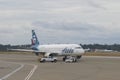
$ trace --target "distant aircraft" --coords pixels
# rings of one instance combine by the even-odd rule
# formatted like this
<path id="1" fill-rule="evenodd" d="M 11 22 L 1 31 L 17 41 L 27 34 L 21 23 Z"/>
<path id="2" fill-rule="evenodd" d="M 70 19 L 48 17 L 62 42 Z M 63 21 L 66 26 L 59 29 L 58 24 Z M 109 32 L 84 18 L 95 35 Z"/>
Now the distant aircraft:
<path id="1" fill-rule="evenodd" d="M 31 38 L 32 47 L 31 45 L 32 50 L 27 50 L 23 49 L 25 50 L 17 49 L 19 51 L 33 51 L 37 56 L 42 55 L 44 56 L 42 57 L 50 57 L 59 56 L 63 56 L 63 61 L 65 61 L 66 60 L 68 56 L 74 57 L 76 60 L 76 61 L 81 58 L 85 51 L 84 50 L 80 45 L 76 44 L 54 44 L 44 45 L 40 45 L 39 41 L 38 40 L 37 36 L 34 30 L 32 30 L 32 40 Z"/>

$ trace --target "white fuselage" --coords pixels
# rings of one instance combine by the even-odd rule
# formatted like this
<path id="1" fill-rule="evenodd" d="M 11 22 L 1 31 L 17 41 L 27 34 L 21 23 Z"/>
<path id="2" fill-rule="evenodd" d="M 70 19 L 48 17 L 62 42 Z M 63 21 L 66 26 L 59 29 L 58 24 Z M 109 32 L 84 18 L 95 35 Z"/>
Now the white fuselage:
<path id="1" fill-rule="evenodd" d="M 77 55 L 75 56 L 79 55 L 77 56 L 84 54 L 84 50 L 83 49 L 80 45 L 76 44 L 51 44 L 49 45 L 39 45 L 37 48 L 39 51 L 45 53 L 44 57 L 45 56 L 49 56 L 51 54 L 56 54 L 60 56 L 71 55 Z"/>

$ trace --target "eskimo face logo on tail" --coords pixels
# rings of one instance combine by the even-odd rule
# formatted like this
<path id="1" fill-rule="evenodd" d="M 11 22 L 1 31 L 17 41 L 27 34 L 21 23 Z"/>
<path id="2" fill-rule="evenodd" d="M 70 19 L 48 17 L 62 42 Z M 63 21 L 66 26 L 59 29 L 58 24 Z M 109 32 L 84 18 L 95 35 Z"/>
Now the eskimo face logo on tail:
<path id="1" fill-rule="evenodd" d="M 32 37 L 32 46 L 33 44 L 34 46 L 37 41 L 35 35 Z"/>
<path id="2" fill-rule="evenodd" d="M 34 30 L 32 30 L 32 40 L 31 38 L 32 45 L 39 45 L 39 42 L 36 35 Z"/>

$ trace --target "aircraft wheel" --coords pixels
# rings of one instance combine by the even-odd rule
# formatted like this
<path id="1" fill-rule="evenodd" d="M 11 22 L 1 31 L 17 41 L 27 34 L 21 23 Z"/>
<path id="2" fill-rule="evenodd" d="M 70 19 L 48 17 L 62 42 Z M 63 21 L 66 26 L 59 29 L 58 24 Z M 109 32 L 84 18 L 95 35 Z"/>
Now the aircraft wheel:
<path id="1" fill-rule="evenodd" d="M 63 61 L 65 61 L 67 57 L 66 55 L 64 58 L 63 56 Z"/>
<path id="2" fill-rule="evenodd" d="M 57 61 L 55 58 L 54 62 L 56 63 Z"/>
<path id="3" fill-rule="evenodd" d="M 65 61 L 65 57 L 64 56 L 63 61 Z"/>

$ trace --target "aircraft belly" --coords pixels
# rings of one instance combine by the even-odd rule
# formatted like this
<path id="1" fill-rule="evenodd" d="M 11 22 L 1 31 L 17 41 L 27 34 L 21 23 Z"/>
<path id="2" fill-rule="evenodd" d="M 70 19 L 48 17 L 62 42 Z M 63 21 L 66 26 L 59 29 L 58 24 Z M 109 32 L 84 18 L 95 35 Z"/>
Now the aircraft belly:
<path id="1" fill-rule="evenodd" d="M 76 56 L 83 55 L 83 53 L 62 53 L 59 55 L 66 56 Z"/>

